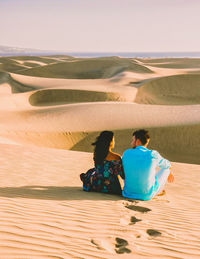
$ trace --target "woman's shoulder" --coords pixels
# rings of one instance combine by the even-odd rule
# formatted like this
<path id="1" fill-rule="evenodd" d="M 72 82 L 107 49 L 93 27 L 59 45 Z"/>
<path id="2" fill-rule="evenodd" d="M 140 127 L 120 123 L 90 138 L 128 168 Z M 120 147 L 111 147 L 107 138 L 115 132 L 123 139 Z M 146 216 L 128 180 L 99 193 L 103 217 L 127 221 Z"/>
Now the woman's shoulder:
<path id="1" fill-rule="evenodd" d="M 109 152 L 106 158 L 106 160 L 111 161 L 121 161 L 121 156 L 118 154 L 113 152 Z"/>

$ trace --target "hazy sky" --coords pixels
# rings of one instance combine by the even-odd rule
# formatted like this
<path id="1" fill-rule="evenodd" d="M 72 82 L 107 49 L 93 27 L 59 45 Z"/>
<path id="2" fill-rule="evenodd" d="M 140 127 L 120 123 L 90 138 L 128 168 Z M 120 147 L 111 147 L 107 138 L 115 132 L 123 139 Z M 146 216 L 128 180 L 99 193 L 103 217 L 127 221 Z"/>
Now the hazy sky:
<path id="1" fill-rule="evenodd" d="M 0 45 L 13 46 L 25 48 L 34 48 L 46 50 L 73 51 L 82 51 L 117 52 L 122 51 L 126 52 L 147 51 L 200 51 L 200 0 L 0 0 Z"/>

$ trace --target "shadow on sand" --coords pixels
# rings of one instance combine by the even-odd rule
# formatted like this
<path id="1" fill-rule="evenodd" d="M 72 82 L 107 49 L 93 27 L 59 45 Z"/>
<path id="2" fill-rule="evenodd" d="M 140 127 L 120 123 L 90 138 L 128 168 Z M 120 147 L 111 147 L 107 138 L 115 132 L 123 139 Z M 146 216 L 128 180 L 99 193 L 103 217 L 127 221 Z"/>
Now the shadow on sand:
<path id="1" fill-rule="evenodd" d="M 1 187 L 0 190 L 0 197 L 15 198 L 41 199 L 48 200 L 112 200 L 112 201 L 125 199 L 122 196 L 118 195 L 105 194 L 101 193 L 91 192 L 87 192 L 83 191 L 81 187 L 76 187 L 68 186 L 64 187 L 48 186 L 24 186 L 20 187 Z"/>

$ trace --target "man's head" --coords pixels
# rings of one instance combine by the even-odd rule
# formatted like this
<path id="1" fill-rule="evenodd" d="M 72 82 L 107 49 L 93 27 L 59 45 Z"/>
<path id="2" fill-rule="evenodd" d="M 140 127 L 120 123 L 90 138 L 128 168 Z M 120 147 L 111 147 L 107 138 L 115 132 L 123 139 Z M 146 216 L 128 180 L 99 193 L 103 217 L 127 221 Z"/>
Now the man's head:
<path id="1" fill-rule="evenodd" d="M 134 132 L 133 131 L 133 136 L 131 144 L 133 148 L 137 148 L 136 147 L 141 145 L 146 147 L 148 145 L 150 138 L 149 134 L 147 130 L 141 129 L 142 130 L 138 130 Z"/>

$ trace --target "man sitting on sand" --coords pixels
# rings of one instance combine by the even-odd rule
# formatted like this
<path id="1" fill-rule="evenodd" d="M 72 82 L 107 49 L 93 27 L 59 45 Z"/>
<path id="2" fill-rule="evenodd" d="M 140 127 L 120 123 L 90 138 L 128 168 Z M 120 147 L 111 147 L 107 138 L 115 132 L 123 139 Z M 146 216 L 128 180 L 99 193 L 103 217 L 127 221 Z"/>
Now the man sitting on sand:
<path id="1" fill-rule="evenodd" d="M 142 129 L 134 132 L 132 140 L 132 145 L 133 149 L 129 149 L 125 151 L 123 155 L 122 160 L 125 176 L 125 182 L 124 187 L 122 193 L 124 197 L 135 199 L 144 200 L 150 200 L 156 195 L 162 192 L 166 181 L 173 183 L 174 177 L 170 171 L 171 166 L 169 161 L 165 159 L 156 151 L 147 149 L 150 138 L 148 131 Z M 161 168 L 157 173 L 156 171 L 157 166 Z"/>

